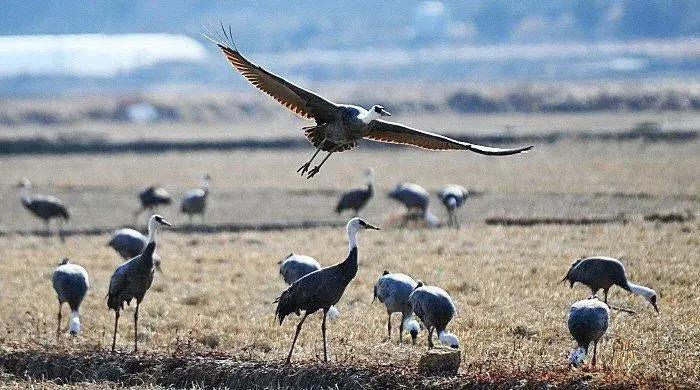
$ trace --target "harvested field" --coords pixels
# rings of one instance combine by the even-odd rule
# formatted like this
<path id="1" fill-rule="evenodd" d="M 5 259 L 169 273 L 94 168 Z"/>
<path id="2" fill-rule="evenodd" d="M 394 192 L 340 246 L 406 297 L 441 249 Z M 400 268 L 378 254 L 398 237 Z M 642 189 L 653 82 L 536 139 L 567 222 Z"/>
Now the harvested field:
<path id="1" fill-rule="evenodd" d="M 240 386 L 244 387 L 369 388 L 404 387 L 427 388 L 621 388 L 700 387 L 700 317 L 695 313 L 700 292 L 700 242 L 698 238 L 700 205 L 698 140 L 681 144 L 569 140 L 538 146 L 528 155 L 497 159 L 462 153 L 432 153 L 406 149 L 358 150 L 333 157 L 316 178 L 306 181 L 293 173 L 312 150 L 90 155 L 2 156 L 0 162 L 7 181 L 0 189 L 0 306 L 0 380 L 6 387 L 84 387 L 142 386 L 151 388 Z M 121 353 L 109 355 L 113 317 L 104 299 L 110 275 L 121 260 L 106 244 L 110 229 L 132 224 L 137 190 L 153 183 L 163 184 L 178 200 L 205 170 L 213 176 L 212 201 L 206 227 L 188 226 L 175 205 L 159 211 L 179 225 L 160 234 L 158 252 L 163 258 L 163 268 L 141 306 L 138 338 L 143 354 L 131 355 L 133 340 L 132 307 L 121 317 L 117 344 Z M 319 314 L 311 315 L 300 335 L 291 368 L 282 367 L 298 318 L 292 315 L 280 328 L 274 321 L 274 300 L 284 288 L 276 262 L 292 251 L 314 256 L 325 266 L 344 259 L 347 251 L 344 218 L 332 212 L 339 193 L 362 183 L 361 170 L 372 165 L 377 173 L 377 193 L 362 216 L 385 230 L 362 233 L 359 238 L 360 270 L 337 306 L 342 316 L 328 322 L 331 365 L 323 365 Z M 378 302 L 372 302 L 372 286 L 384 269 L 405 273 L 446 289 L 455 301 L 458 313 L 448 329 L 460 336 L 462 364 L 457 378 L 425 377 L 417 374 L 417 360 L 426 347 L 426 332 L 421 333 L 417 347 L 386 339 L 386 313 Z M 614 287 L 609 295 L 612 304 L 637 311 L 636 316 L 613 311 L 611 327 L 598 351 L 599 367 L 568 368 L 566 355 L 574 346 L 565 324 L 569 304 L 588 295 L 588 289 L 557 284 L 575 257 L 600 254 L 622 258 L 632 281 L 654 288 L 659 294 L 660 316 L 642 299 Z M 446 183 L 460 183 L 476 193 L 461 211 L 462 229 L 412 229 L 396 224 L 402 209 L 383 195 L 398 181 L 418 182 L 431 192 L 431 211 L 444 220 L 445 214 L 434 194 Z M 54 336 L 57 305 L 50 281 L 51 270 L 64 255 L 87 268 L 93 285 L 82 308 L 83 331 L 79 337 Z M 21 177 L 30 177 L 40 193 L 53 194 L 70 204 L 72 215 L 65 240 L 33 234 L 42 225 L 21 208 L 15 182 Z M 487 224 L 489 218 L 537 223 Z M 609 218 L 595 223 L 572 223 Z"/>

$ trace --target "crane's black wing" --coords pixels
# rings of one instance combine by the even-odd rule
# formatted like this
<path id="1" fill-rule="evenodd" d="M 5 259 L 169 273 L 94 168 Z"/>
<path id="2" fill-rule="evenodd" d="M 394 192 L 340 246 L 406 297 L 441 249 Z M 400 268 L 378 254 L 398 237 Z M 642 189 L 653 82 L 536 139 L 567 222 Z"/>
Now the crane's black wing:
<path id="1" fill-rule="evenodd" d="M 532 146 L 510 149 L 497 148 L 479 145 L 455 140 L 442 135 L 416 129 L 397 123 L 376 119 L 369 123 L 363 136 L 364 138 L 380 142 L 409 145 L 431 150 L 469 150 L 480 154 L 501 156 L 516 154 L 528 151 Z"/>

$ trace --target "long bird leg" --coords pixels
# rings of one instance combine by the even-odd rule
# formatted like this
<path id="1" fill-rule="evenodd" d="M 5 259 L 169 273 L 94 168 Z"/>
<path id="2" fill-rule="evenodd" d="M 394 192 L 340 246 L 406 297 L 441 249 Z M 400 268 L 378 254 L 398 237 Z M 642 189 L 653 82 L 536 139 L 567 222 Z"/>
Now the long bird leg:
<path id="1" fill-rule="evenodd" d="M 133 318 L 134 318 L 134 352 L 138 352 L 138 318 L 139 302 L 137 301 Z"/>
<path id="2" fill-rule="evenodd" d="M 115 352 L 116 338 L 118 321 L 120 316 L 120 312 L 118 308 L 116 311 L 115 309 L 115 320 L 113 336 L 113 340 L 111 352 L 113 353 Z"/>
<path id="3" fill-rule="evenodd" d="M 300 172 L 302 176 L 307 172 L 309 168 L 311 163 L 321 150 L 320 146 L 313 155 L 310 160 L 301 166 L 296 172 Z"/>
<path id="4" fill-rule="evenodd" d="M 312 170 L 310 170 L 308 174 L 307 179 L 309 179 L 319 172 L 321 167 L 328 159 L 333 153 L 334 152 L 329 152 L 319 165 L 315 166 Z"/>
<path id="5" fill-rule="evenodd" d="M 298 335 L 305 320 L 310 313 L 307 310 L 304 315 L 298 324 L 296 328 L 296 330 L 294 338 L 285 364 L 290 364 L 290 362 L 292 354 Z M 324 318 L 325 320 L 325 315 Z"/>
<path id="6" fill-rule="evenodd" d="M 390 341 L 391 333 L 391 314 L 389 314 L 388 317 L 388 322 L 387 326 L 388 332 L 388 338 Z"/>
<path id="7" fill-rule="evenodd" d="M 432 338 L 433 332 L 433 327 L 430 327 L 428 331 L 428 350 L 432 349 L 434 345 L 433 344 Z"/>
<path id="8" fill-rule="evenodd" d="M 595 367 L 596 365 L 596 360 L 597 346 L 597 342 L 598 341 L 594 342 L 594 350 L 592 362 L 592 366 Z"/>
<path id="9" fill-rule="evenodd" d="M 403 321 L 403 317 L 399 328 L 399 340 L 398 344 L 401 345 L 402 343 L 402 336 L 404 328 Z"/>
<path id="10" fill-rule="evenodd" d="M 56 335 L 57 339 L 59 338 L 61 331 L 62 312 L 62 304 L 63 303 L 59 302 L 59 308 L 57 317 L 58 321 L 57 329 L 57 333 Z"/>
<path id="11" fill-rule="evenodd" d="M 326 363 L 328 362 L 327 355 L 326 331 L 326 318 L 329 308 L 324 308 L 323 311 L 323 318 L 321 327 L 322 331 L 323 340 L 324 352 L 324 362 Z"/>

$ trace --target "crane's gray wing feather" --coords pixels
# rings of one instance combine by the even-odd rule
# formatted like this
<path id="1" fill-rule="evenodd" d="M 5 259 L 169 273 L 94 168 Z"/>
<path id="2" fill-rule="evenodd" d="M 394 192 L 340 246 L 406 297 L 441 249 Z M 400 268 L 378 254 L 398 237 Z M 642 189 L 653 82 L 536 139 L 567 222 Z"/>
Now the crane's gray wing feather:
<path id="1" fill-rule="evenodd" d="M 460 141 L 438 134 L 420 130 L 409 127 L 402 124 L 375 119 L 367 127 L 363 137 L 364 138 L 380 142 L 409 145 L 431 150 L 469 150 L 480 154 L 501 156 L 521 153 L 530 150 L 533 146 L 510 149 L 494 148 Z"/>

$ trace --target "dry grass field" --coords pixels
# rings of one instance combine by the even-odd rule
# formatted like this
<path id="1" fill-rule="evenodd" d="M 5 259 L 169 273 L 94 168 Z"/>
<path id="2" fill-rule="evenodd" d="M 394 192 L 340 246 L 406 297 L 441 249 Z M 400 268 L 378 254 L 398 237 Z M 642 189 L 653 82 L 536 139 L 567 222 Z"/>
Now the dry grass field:
<path id="1" fill-rule="evenodd" d="M 319 220 L 343 221 L 331 211 L 341 190 L 361 185 L 361 170 L 372 165 L 377 173 L 378 193 L 362 217 L 385 230 L 362 232 L 359 241 L 359 272 L 337 306 L 342 316 L 329 322 L 331 371 L 354 367 L 412 376 L 417 387 L 433 385 L 452 388 L 478 383 L 511 387 L 539 384 L 588 386 L 700 387 L 700 270 L 700 225 L 697 219 L 668 224 L 643 221 L 644 214 L 674 211 L 699 215 L 700 156 L 697 141 L 689 144 L 591 142 L 539 145 L 528 155 L 492 159 L 467 153 L 432 153 L 406 149 L 358 150 L 334 156 L 315 179 L 306 181 L 293 172 L 313 151 L 298 151 L 1 157 L 0 164 L 6 180 L 0 191 L 0 256 L 0 347 L 4 355 L 19 351 L 107 356 L 114 317 L 104 299 L 111 273 L 120 261 L 106 243 L 107 235 L 68 236 L 66 241 L 24 233 L 42 226 L 21 208 L 15 184 L 22 175 L 34 180 L 38 192 L 55 194 L 70 204 L 73 216 L 68 227 L 117 227 L 134 222 L 130 214 L 136 207 L 135 191 L 155 181 L 164 185 L 178 198 L 206 170 L 215 179 L 208 223 Z M 345 258 L 348 240 L 342 227 L 301 230 L 202 234 L 162 231 L 158 249 L 165 274 L 157 277 L 141 308 L 139 338 L 144 360 L 154 356 L 217 356 L 275 366 L 285 359 L 298 318 L 290 316 L 281 327 L 275 323 L 273 301 L 284 288 L 276 263 L 291 251 L 311 255 L 327 266 Z M 416 361 L 425 350 L 426 332 L 420 334 L 418 347 L 386 339 L 386 312 L 378 302 L 372 302 L 372 286 L 384 269 L 405 273 L 448 290 L 458 310 L 449 328 L 461 338 L 462 363 L 459 377 L 432 382 L 415 376 Z M 641 298 L 613 287 L 610 299 L 614 304 L 637 311 L 636 315 L 613 312 L 611 326 L 599 349 L 599 367 L 568 368 L 567 353 L 575 346 L 565 326 L 568 305 L 589 295 L 586 287 L 557 284 L 575 257 L 600 254 L 622 258 L 632 281 L 652 287 L 659 293 L 660 316 Z M 398 181 L 418 182 L 434 194 L 446 183 L 459 183 L 479 193 L 462 209 L 462 229 L 403 229 L 392 222 L 402 210 L 383 195 Z M 57 305 L 50 281 L 52 270 L 63 255 L 86 267 L 93 283 L 82 309 L 83 332 L 76 338 L 54 336 Z M 522 217 L 614 215 L 623 212 L 631 221 L 625 224 L 504 227 L 483 224 L 486 217 L 500 215 Z M 314 367 L 322 357 L 319 313 L 306 321 L 293 358 L 296 368 Z M 121 318 L 117 346 L 127 355 L 133 345 L 132 307 Z M 39 379 L 0 371 L 5 386 L 55 386 Z M 185 219 L 172 206 L 160 212 L 180 225 Z M 443 219 L 445 215 L 433 194 L 432 211 Z M 97 382 L 89 386 L 99 388 L 118 384 Z"/>

